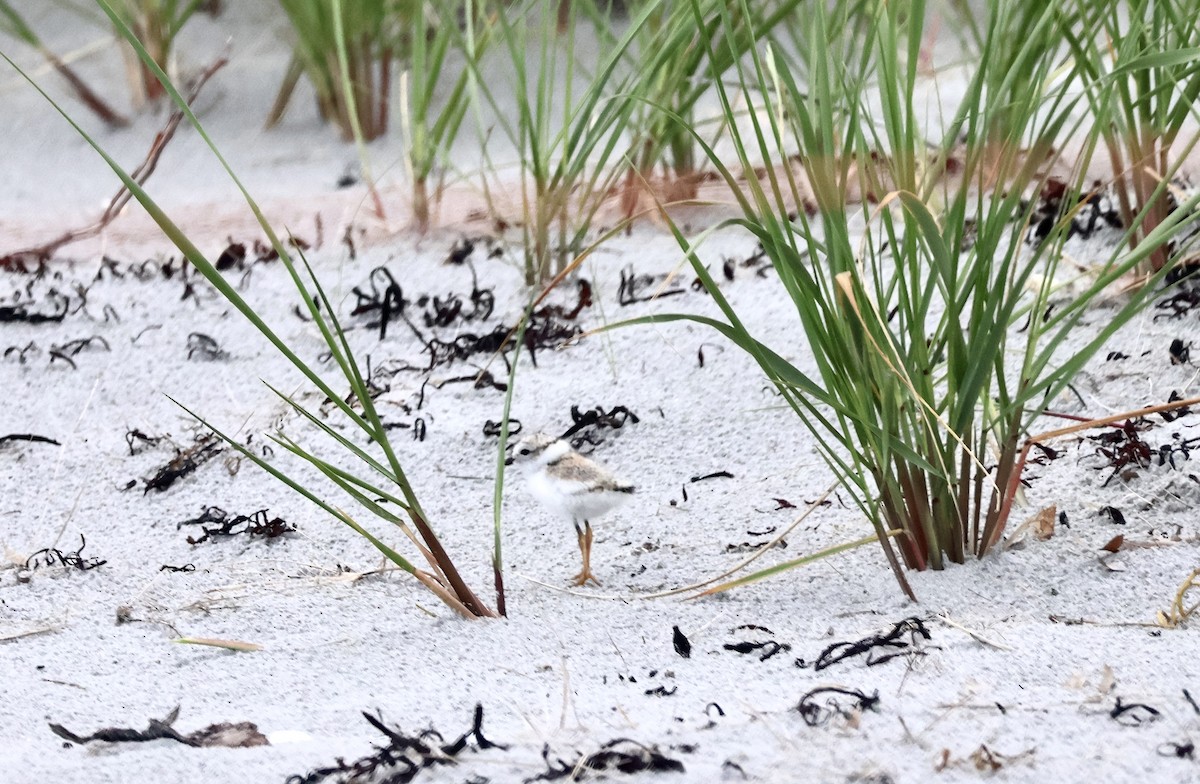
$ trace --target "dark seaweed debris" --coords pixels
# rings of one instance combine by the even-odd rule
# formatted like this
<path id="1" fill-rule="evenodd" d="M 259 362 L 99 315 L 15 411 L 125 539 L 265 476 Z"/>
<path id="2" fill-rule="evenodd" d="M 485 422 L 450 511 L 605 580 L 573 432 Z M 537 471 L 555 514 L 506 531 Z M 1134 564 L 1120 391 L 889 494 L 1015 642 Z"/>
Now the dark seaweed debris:
<path id="1" fill-rule="evenodd" d="M 34 553 L 25 560 L 24 569 L 31 570 L 58 565 L 85 571 L 99 567 L 108 562 L 95 557 L 87 558 L 82 557 L 82 552 L 86 546 L 85 536 L 81 533 L 81 546 L 75 551 L 64 552 L 55 548 L 45 548 Z"/>
<path id="2" fill-rule="evenodd" d="M 198 517 L 177 523 L 177 530 L 186 525 L 201 525 L 202 535 L 198 538 L 188 535 L 187 540 L 189 544 L 196 545 L 217 537 L 229 537 L 241 535 L 266 539 L 274 539 L 296 530 L 295 526 L 288 523 L 279 517 L 269 518 L 265 508 L 248 515 L 231 516 L 221 508 L 214 506 L 207 506 Z"/>
<path id="3" fill-rule="evenodd" d="M 405 311 L 409 301 L 404 299 L 402 290 L 390 271 L 386 267 L 380 266 L 371 271 L 368 277 L 369 291 L 365 291 L 360 287 L 353 288 L 352 292 L 357 299 L 350 315 L 353 317 L 368 314 L 378 319 L 367 323 L 366 327 L 372 329 L 378 327 L 380 340 L 385 340 L 389 324 L 398 317 L 424 342 L 424 338 L 408 318 Z"/>
<path id="4" fill-rule="evenodd" d="M 613 770 L 627 774 L 649 771 L 656 772 L 685 772 L 682 762 L 666 756 L 655 746 L 649 746 L 627 738 L 617 738 L 603 745 L 600 750 L 570 763 L 559 757 L 552 762 L 548 745 L 543 748 L 543 759 L 547 767 L 547 772 L 525 780 L 525 784 L 537 781 L 555 781 L 563 779 L 578 780 L 577 771 L 593 771 L 600 772 Z"/>
<path id="5" fill-rule="evenodd" d="M 877 690 L 870 696 L 861 691 L 835 687 L 821 687 L 810 691 L 803 695 L 796 708 L 808 726 L 813 727 L 825 725 L 835 715 L 848 719 L 866 710 L 877 710 L 880 702 Z M 849 708 L 842 705 L 836 697 L 831 696 L 820 705 L 816 698 L 823 695 L 839 695 L 852 698 L 853 702 Z"/>
<path id="6" fill-rule="evenodd" d="M 1161 716 L 1161 712 L 1155 708 L 1146 704 L 1138 703 L 1123 703 L 1120 697 L 1116 697 L 1116 702 L 1109 714 L 1110 718 L 1125 726 L 1138 726 L 1158 720 Z"/>
<path id="7" fill-rule="evenodd" d="M 574 449 L 582 451 L 586 446 L 595 447 L 604 442 L 603 431 L 620 429 L 628 423 L 637 424 L 640 420 L 636 414 L 622 404 L 607 410 L 600 406 L 583 411 L 576 405 L 571 405 L 570 413 L 573 423 L 560 437 L 569 441 Z"/>
<path id="8" fill-rule="evenodd" d="M 1153 451 L 1149 445 L 1141 438 L 1140 433 L 1152 429 L 1156 423 L 1143 417 L 1128 420 L 1088 439 L 1098 444 L 1094 454 L 1105 459 L 1106 463 L 1098 468 L 1112 468 L 1111 472 L 1102 486 L 1106 486 L 1129 465 L 1144 469 L 1150 465 Z"/>
<path id="9" fill-rule="evenodd" d="M 618 292 L 618 301 L 621 306 L 627 306 L 633 304 L 685 293 L 685 289 L 678 287 L 663 289 L 667 275 L 638 275 L 631 264 L 621 271 Z"/>
<path id="10" fill-rule="evenodd" d="M 1048 237 L 1058 223 L 1069 213 L 1073 213 L 1070 224 L 1067 228 L 1067 236 L 1089 239 L 1101 225 L 1114 229 L 1123 229 L 1123 224 L 1114 197 L 1098 182 L 1094 183 L 1091 193 L 1082 193 L 1068 190 L 1066 182 L 1061 179 L 1052 177 L 1047 180 L 1040 194 L 1039 202 L 1030 217 L 1030 229 L 1026 240 L 1031 244 L 1039 244 Z"/>
<path id="11" fill-rule="evenodd" d="M 81 736 L 58 724 L 50 723 L 49 727 L 54 734 L 72 743 L 81 745 L 94 741 L 113 743 L 128 742 L 145 742 L 162 739 L 170 739 L 191 747 L 249 747 L 269 745 L 268 739 L 260 732 L 254 723 L 248 722 L 214 724 L 184 736 L 172 727 L 181 709 L 177 706 L 162 720 L 150 719 L 146 730 L 112 727 L 101 729 L 88 735 Z"/>
<path id="12" fill-rule="evenodd" d="M 866 665 L 871 666 L 878 665 L 897 657 L 922 652 L 916 646 L 918 638 L 931 639 L 930 633 L 921 618 L 913 616 L 899 621 L 888 631 L 881 634 L 873 634 L 856 641 L 834 643 L 822 651 L 813 665 L 814 670 L 820 671 L 834 664 L 867 653 Z M 886 653 L 876 653 L 874 649 L 887 649 Z M 802 660 L 797 660 L 797 666 L 806 666 Z"/>
<path id="13" fill-rule="evenodd" d="M 304 775 L 293 775 L 286 780 L 286 784 L 320 784 L 331 778 L 337 784 L 405 784 L 412 781 L 421 771 L 435 766 L 456 764 L 456 758 L 465 750 L 479 751 L 492 748 L 506 750 L 507 746 L 487 739 L 482 733 L 483 707 L 478 703 L 474 710 L 472 728 L 453 742 L 442 746 L 440 733 L 432 729 L 410 736 L 385 724 L 382 718 L 363 712 L 363 716 L 370 724 L 387 737 L 387 745 L 375 745 L 375 752 L 348 764 L 339 757 L 332 766 L 316 769 Z"/>
<path id="14" fill-rule="evenodd" d="M 31 324 L 52 323 L 62 322 L 70 310 L 70 298 L 53 290 L 47 294 L 48 308 L 34 310 L 37 306 L 33 303 L 20 303 L 9 305 L 0 305 L 0 323 L 9 323 L 22 322 Z"/>
<path id="15" fill-rule="evenodd" d="M 151 479 L 145 481 L 144 496 L 151 490 L 163 492 L 171 487 L 176 481 L 189 475 L 222 451 L 222 449 L 211 434 L 199 437 L 194 445 L 185 450 L 179 450 L 174 458 L 166 465 L 159 469 Z"/>
<path id="16" fill-rule="evenodd" d="M 757 639 L 755 640 L 744 640 L 733 643 L 727 643 L 723 645 L 723 649 L 741 654 L 757 654 L 760 661 L 765 661 L 780 653 L 790 651 L 792 646 L 786 643 L 781 643 L 772 639 Z M 773 636 L 773 632 L 769 628 L 751 624 L 737 626 L 731 633 L 752 632 Z"/>

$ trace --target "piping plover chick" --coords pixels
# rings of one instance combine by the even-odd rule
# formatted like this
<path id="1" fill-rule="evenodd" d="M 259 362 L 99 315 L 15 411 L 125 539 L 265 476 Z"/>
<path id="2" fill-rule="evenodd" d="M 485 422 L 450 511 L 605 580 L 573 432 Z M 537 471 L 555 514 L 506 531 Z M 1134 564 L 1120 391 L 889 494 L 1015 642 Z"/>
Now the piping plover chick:
<path id="1" fill-rule="evenodd" d="M 633 486 L 615 476 L 603 467 L 574 451 L 567 442 L 541 433 L 523 438 L 514 446 L 510 463 L 526 463 L 537 467 L 529 472 L 527 480 L 530 491 L 541 504 L 558 516 L 570 519 L 574 525 L 582 558 L 582 569 L 573 579 L 574 585 L 581 586 L 589 581 L 600 584 L 591 570 L 590 559 L 593 535 L 590 519 L 601 516 L 625 501 L 635 491 Z"/>

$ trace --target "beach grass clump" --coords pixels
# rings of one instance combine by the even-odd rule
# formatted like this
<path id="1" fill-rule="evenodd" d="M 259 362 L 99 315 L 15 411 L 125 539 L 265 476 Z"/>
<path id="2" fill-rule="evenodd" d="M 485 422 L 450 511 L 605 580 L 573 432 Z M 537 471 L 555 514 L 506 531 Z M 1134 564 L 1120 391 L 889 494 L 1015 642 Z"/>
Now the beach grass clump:
<path id="1" fill-rule="evenodd" d="M 318 109 L 323 119 L 336 125 L 345 140 L 374 140 L 386 133 L 389 121 L 393 71 L 397 58 L 403 53 L 404 35 L 421 14 L 419 0 L 278 0 L 294 32 L 293 55 L 268 118 L 266 126 L 271 127 L 281 119 L 301 76 L 307 77 L 315 92 Z"/>
<path id="2" fill-rule="evenodd" d="M 493 40 L 493 29 L 483 0 L 467 0 L 462 4 L 423 4 L 405 20 L 409 25 L 406 38 L 410 43 L 400 76 L 401 113 L 408 173 L 411 185 L 411 204 L 416 229 L 423 234 L 430 226 L 431 206 L 438 202 L 441 182 L 431 183 L 431 177 L 447 168 L 447 156 L 459 132 L 470 105 L 471 63 L 478 62 Z M 433 199 L 430 193 L 431 184 L 434 188 Z"/>
<path id="3" fill-rule="evenodd" d="M 159 68 L 173 74 L 174 70 L 172 59 L 176 37 L 198 11 L 204 10 L 210 5 L 204 0 L 113 0 L 111 7 L 125 26 L 129 28 Z M 123 46 L 128 82 L 132 93 L 134 106 L 139 107 L 149 102 L 156 102 L 165 96 L 165 92 L 152 70 L 148 69 L 133 49 Z"/>
<path id="4" fill-rule="evenodd" d="M 493 7 L 497 51 L 502 54 L 511 84 L 501 83 L 492 73 L 484 73 L 480 59 L 471 60 L 473 99 L 492 110 L 496 132 L 502 134 L 517 152 L 526 283 L 542 282 L 565 268 L 589 229 L 592 220 L 626 169 L 620 153 L 636 100 L 635 74 L 623 66 L 640 30 L 655 9 L 657 2 L 648 2 L 619 31 L 593 0 L 573 0 L 566 10 L 564 31 L 559 32 L 559 7 L 541 0 L 523 0 L 509 4 L 499 3 Z M 593 60 L 582 60 L 583 42 L 596 52 Z"/>
<path id="5" fill-rule="evenodd" d="M 60 55 L 48 47 L 34 29 L 18 11 L 13 3 L 0 0 L 0 33 L 20 41 L 35 49 L 58 74 L 65 80 L 82 103 L 108 125 L 114 127 L 124 127 L 129 121 L 116 110 L 98 93 L 88 85 Z"/>
<path id="6" fill-rule="evenodd" d="M 1129 228 L 1128 241 L 1132 249 L 1152 236 L 1177 205 L 1171 189 L 1180 165 L 1195 146 L 1196 134 L 1181 135 L 1190 119 L 1193 129 L 1197 118 L 1196 102 L 1200 95 L 1200 13 L 1192 0 L 1145 0 L 1092 2 L 1077 0 L 1060 10 L 1060 21 L 1072 53 L 1082 69 L 1090 102 L 1114 173 L 1113 186 L 1123 221 Z M 1172 243 L 1156 243 L 1148 257 L 1147 272 L 1157 271 L 1167 263 L 1172 251 Z"/>
<path id="7" fill-rule="evenodd" d="M 1023 20 L 1024 38 L 999 41 L 1008 32 L 1003 20 L 1030 6 L 1017 0 L 989 0 L 979 59 L 970 63 L 965 95 L 946 123 L 930 123 L 928 106 L 920 100 L 927 10 L 925 2 L 899 4 L 878 0 L 861 4 L 863 16 L 850 24 L 831 19 L 822 3 L 809 5 L 806 82 L 798 82 L 780 53 L 768 47 L 738 69 L 737 96 L 752 107 L 742 124 L 734 123 L 735 89 L 716 83 L 737 155 L 737 173 L 708 147 L 705 152 L 737 197 L 741 215 L 729 222 L 751 231 L 769 257 L 807 337 L 816 371 L 813 376 L 756 339 L 696 254 L 696 244 L 675 231 L 697 274 L 723 312 L 724 320 L 681 314 L 646 316 L 633 323 L 686 319 L 711 325 L 751 355 L 815 438 L 821 454 L 876 532 L 901 587 L 912 595 L 903 568 L 934 569 L 986 553 L 999 543 L 1019 485 L 1019 454 L 1030 429 L 1112 334 L 1151 302 L 1169 264 L 1111 308 L 1102 327 L 1068 352 L 1062 348 L 1093 304 L 1186 226 L 1197 200 L 1184 204 L 1131 250 L 1123 244 L 1081 276 L 1062 262 L 1074 215 L 1085 203 L 1072 205 L 1029 241 L 1038 198 L 1051 184 L 1081 194 L 1089 157 L 1107 125 L 1081 111 L 1080 66 L 1062 55 L 1060 2 L 1041 5 Z M 757 175 L 741 176 L 759 158 L 774 162 Z M 855 194 L 874 194 L 878 203 L 856 203 Z M 812 193 L 812 215 L 798 208 Z M 797 149 L 800 169 L 785 165 Z M 1067 146 L 1083 155 L 1064 159 Z"/>
<path id="8" fill-rule="evenodd" d="M 751 47 L 763 43 L 783 20 L 798 19 L 799 0 L 751 4 L 745 13 L 735 5 L 723 19 L 720 11 L 726 4 L 724 0 L 705 0 L 699 3 L 642 0 L 628 4 L 631 11 L 648 11 L 631 56 L 637 77 L 631 89 L 637 100 L 630 130 L 633 146 L 629 156 L 633 162 L 622 196 L 626 215 L 632 215 L 641 189 L 650 184 L 664 201 L 695 199 L 703 175 L 693 132 L 702 125 L 696 114 L 703 98 L 710 96 L 715 82 L 723 78 Z M 714 42 L 714 46 L 705 46 L 706 39 Z"/>
<path id="9" fill-rule="evenodd" d="M 325 499 L 322 490 L 298 480 L 195 414 L 196 418 L 252 462 L 369 541 L 383 555 L 464 617 L 490 617 L 496 614 L 468 587 L 435 533 L 376 409 L 369 380 L 363 375 L 332 303 L 301 252 L 298 265 L 291 256 L 294 243 L 283 243 L 181 95 L 112 4 L 113 0 L 96 0 L 100 7 L 158 80 L 166 94 L 195 128 L 239 189 L 293 281 L 305 311 L 320 331 L 331 362 L 338 368 L 337 380 L 327 381 L 313 364 L 305 361 L 264 320 L 150 196 L 111 156 L 32 80 L 28 79 L 105 161 L 169 239 L 204 278 L 284 356 L 338 413 L 351 434 L 327 420 L 321 409 L 305 407 L 295 396 L 270 387 L 298 416 L 333 444 L 333 451 L 319 454 L 279 430 L 268 437 L 343 492 L 357 513 L 353 514 Z M 421 568 L 375 534 L 359 519 L 365 515 L 401 531 L 429 567 Z M 19 72 L 15 62 L 0 53 Z"/>

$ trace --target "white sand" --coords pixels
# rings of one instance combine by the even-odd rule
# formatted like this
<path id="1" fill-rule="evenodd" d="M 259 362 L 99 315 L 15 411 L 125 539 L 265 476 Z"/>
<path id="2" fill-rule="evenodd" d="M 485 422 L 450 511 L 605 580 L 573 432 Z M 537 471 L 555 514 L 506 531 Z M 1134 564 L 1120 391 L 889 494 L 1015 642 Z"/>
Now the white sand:
<path id="1" fill-rule="evenodd" d="M 365 709 L 412 735 L 433 726 L 450 741 L 470 727 L 473 706 L 484 705 L 484 734 L 510 748 L 462 754 L 457 765 L 426 770 L 416 780 L 517 782 L 547 771 L 541 753 L 572 762 L 619 737 L 655 746 L 687 768 L 668 781 L 974 781 L 989 773 L 987 752 L 1005 781 L 1197 781 L 1200 767 L 1172 750 L 1200 739 L 1200 715 L 1183 693 L 1200 696 L 1196 630 L 1159 630 L 1151 624 L 1199 560 L 1200 463 L 1179 459 L 1105 482 L 1092 442 L 1075 437 L 1054 443 L 1062 458 L 1026 471 L 1031 484 L 1012 526 L 1052 503 L 1069 517 L 1051 539 L 938 573 L 910 574 L 920 604 L 903 599 L 874 544 L 711 600 L 640 599 L 718 574 L 745 556 L 726 550 L 790 522 L 798 510 L 775 510 L 777 497 L 802 507 L 832 481 L 801 422 L 780 404 L 750 359 L 703 328 L 679 324 L 618 330 L 521 363 L 512 414 L 529 429 L 565 430 L 571 407 L 626 406 L 641 419 L 612 434 L 594 455 L 639 486 L 631 503 L 597 522 L 594 567 L 604 587 L 562 591 L 578 566 L 574 532 L 539 508 L 516 481 L 506 489 L 503 520 L 509 619 L 466 623 L 400 572 L 346 579 L 382 565 L 371 545 L 247 463 L 233 477 L 218 457 L 161 495 L 141 485 L 175 454 L 167 442 L 130 457 L 124 434 L 133 428 L 189 445 L 198 427 L 166 394 L 243 437 L 268 431 L 285 411 L 260 377 L 316 406 L 321 402 L 241 317 L 201 282 L 185 302 L 181 280 L 94 279 L 102 251 L 121 266 L 175 254 L 132 210 L 103 239 L 66 248 L 45 278 L 0 275 L 0 305 L 28 289 L 40 303 L 52 287 L 71 298 L 71 313 L 59 324 L 0 324 L 0 349 L 35 343 L 39 350 L 0 361 L 0 435 L 31 432 L 61 442 L 0 445 L 0 639 L 0 782 L 274 781 L 367 754 L 384 739 L 359 716 Z M 320 209 L 326 242 L 311 257 L 346 318 L 373 267 L 387 265 L 412 302 L 421 295 L 470 294 L 471 270 L 442 263 L 458 231 L 376 241 L 353 261 L 337 239 L 349 223 L 384 233 L 361 212 L 362 188 L 336 192 L 333 183 L 355 155 L 299 101 L 280 132 L 259 134 L 276 75 L 247 79 L 246 60 L 261 55 L 283 63 L 273 29 L 256 30 L 241 18 L 251 40 L 233 42 L 234 63 L 217 77 L 201 106 L 240 174 L 308 241 Z M 433 524 L 470 583 L 489 602 L 495 440 L 481 431 L 502 413 L 503 393 L 462 384 L 426 387 L 421 410 L 415 408 L 425 374 L 400 373 L 383 399 L 390 421 L 428 425 L 423 443 L 395 429 L 395 445 Z M 1 237 L 0 255 L 94 218 L 116 182 L 37 96 L 4 77 Z M 1197 340 L 1196 312 L 1174 322 L 1147 313 L 1112 340 L 1126 360 L 1092 362 L 1062 410 L 1098 416 L 1196 394 L 1196 366 L 1169 363 L 1170 339 Z M 206 253 L 255 237 L 226 184 L 191 132 L 180 133 L 149 188 L 201 236 Z M 621 268 L 659 275 L 680 267 L 679 248 L 649 223 L 593 255 L 583 269 L 597 300 L 579 319 L 583 329 L 654 311 L 713 312 L 710 298 L 695 292 L 624 308 L 616 302 Z M 82 736 L 108 725 L 140 728 L 178 706 L 181 733 L 219 722 L 254 721 L 274 745 L 247 749 L 191 748 L 172 742 L 67 746 L 47 728 L 52 721 Z M 740 270 L 725 292 L 763 340 L 803 368 L 810 363 L 789 304 L 774 275 Z M 924 619 L 933 637 L 915 654 L 869 668 L 860 656 L 817 673 L 808 666 L 827 646 L 885 630 L 910 615 Z M 323 352 L 318 334 L 291 312 L 296 299 L 281 265 L 256 265 L 242 292 L 309 362 Z M 243 515 L 266 507 L 299 529 L 269 543 L 240 537 L 191 546 L 176 525 L 209 504 Z M 798 556 L 870 533 L 860 514 L 837 503 L 820 509 L 760 564 Z M 481 286 L 494 288 L 497 308 L 490 320 L 440 331 L 484 333 L 515 320 L 527 295 L 513 261 L 486 258 L 482 248 L 471 257 Z M 804 692 L 827 685 L 878 693 L 878 710 L 809 727 L 795 709 Z M 428 361 L 411 332 L 393 323 L 386 340 L 348 318 L 360 359 Z M 42 547 L 74 550 L 81 534 L 104 566 L 88 571 L 43 567 L 22 583 L 18 566 Z M 144 116 L 133 130 L 103 133 L 103 142 L 132 166 L 162 120 Z M 753 252 L 753 241 L 730 231 L 705 246 L 712 268 Z M 1151 446 L 1200 435 L 1193 414 L 1143 434 Z M 241 640 L 264 646 L 254 654 L 175 644 L 176 635 Z M 210 334 L 230 356 L 216 362 L 188 361 L 188 335 Z M 1129 727 L 1109 716 L 1118 699 L 1153 706 L 1158 719 Z M 724 648 L 729 643 L 772 640 L 790 647 L 765 660 Z M 92 335 L 106 340 L 74 355 L 75 368 L 50 356 L 51 347 Z M 216 32 L 197 22 L 192 61 L 205 61 Z M 1119 532 L 1132 547 L 1103 563 L 1098 549 Z M 675 624 L 691 639 L 692 657 L 682 659 L 671 646 Z M 432 380 L 475 373 L 475 362 L 438 367 Z M 1109 317 L 1102 304 L 1085 319 L 1081 341 Z M 397 226 L 405 213 L 398 185 L 385 190 Z M 59 34 L 79 45 L 98 33 L 64 25 Z M 272 463 L 317 481 L 277 448 Z M 380 524 L 373 529 L 410 556 L 401 535 Z M 326 448 L 288 416 L 284 430 Z M 1124 527 L 1099 511 L 1110 504 L 1125 512 Z M 690 483 L 689 478 L 723 470 L 735 477 Z M 378 168 L 395 159 L 395 148 L 379 147 Z M 188 564 L 194 573 L 159 572 L 162 564 Z M 86 61 L 116 73 L 118 57 Z M 118 607 L 136 622 L 117 625 Z M 81 308 L 75 284 L 90 288 Z M 572 303 L 569 287 L 551 301 Z"/>

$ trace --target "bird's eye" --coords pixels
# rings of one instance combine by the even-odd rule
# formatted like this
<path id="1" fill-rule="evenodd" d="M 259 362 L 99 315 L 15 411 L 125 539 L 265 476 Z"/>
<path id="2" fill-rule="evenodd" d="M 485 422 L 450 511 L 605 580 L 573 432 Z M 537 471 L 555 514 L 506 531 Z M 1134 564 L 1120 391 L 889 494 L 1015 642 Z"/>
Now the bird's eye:
<path id="1" fill-rule="evenodd" d="M 523 455 L 527 455 L 530 454 L 530 450 L 526 448 L 519 450 L 519 454 Z"/>

